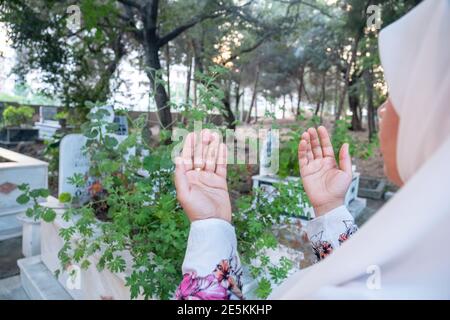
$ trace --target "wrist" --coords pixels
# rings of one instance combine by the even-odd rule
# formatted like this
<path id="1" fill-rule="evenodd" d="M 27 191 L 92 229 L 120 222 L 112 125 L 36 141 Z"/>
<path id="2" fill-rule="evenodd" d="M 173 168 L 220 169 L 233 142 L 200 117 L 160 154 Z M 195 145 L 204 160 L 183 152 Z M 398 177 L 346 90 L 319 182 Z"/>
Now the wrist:
<path id="1" fill-rule="evenodd" d="M 317 218 L 318 217 L 324 215 L 329 212 L 343 205 L 344 205 L 344 200 L 337 200 L 335 201 L 334 201 L 323 204 L 317 206 L 313 206 L 314 211 Z"/>
<path id="2" fill-rule="evenodd" d="M 191 224 L 192 223 L 200 221 L 214 219 L 218 220 L 222 220 L 231 224 L 231 216 L 230 218 L 226 217 L 212 216 L 208 217 L 195 217 L 191 219 L 190 220 Z"/>
<path id="3" fill-rule="evenodd" d="M 202 214 L 188 214 L 188 217 L 191 223 L 198 221 L 213 219 L 216 219 L 223 220 L 231 224 L 231 220 L 232 215 L 231 212 L 229 213 L 217 213 L 208 215 Z"/>

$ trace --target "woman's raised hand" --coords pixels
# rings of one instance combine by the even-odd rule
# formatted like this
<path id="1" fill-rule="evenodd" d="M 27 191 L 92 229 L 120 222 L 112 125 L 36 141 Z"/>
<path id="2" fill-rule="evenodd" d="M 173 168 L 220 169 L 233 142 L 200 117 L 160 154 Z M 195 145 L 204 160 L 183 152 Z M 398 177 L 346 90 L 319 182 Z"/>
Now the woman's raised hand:
<path id="1" fill-rule="evenodd" d="M 175 181 L 177 197 L 191 222 L 197 220 L 212 218 L 218 218 L 231 222 L 231 205 L 227 185 L 226 177 L 227 173 L 226 154 L 226 146 L 220 140 L 220 136 L 216 133 L 212 133 L 209 129 L 205 129 L 200 132 L 189 133 L 185 139 L 181 157 L 176 158 Z"/>
<path id="2" fill-rule="evenodd" d="M 347 143 L 342 146 L 339 153 L 339 167 L 336 161 L 332 145 L 327 130 L 322 126 L 317 129 L 310 128 L 303 134 L 300 142 L 298 151 L 300 172 L 302 179 L 304 188 L 314 209 L 316 216 L 322 215 L 335 208 L 344 204 L 345 195 L 352 180 L 352 171 L 351 158 L 349 152 L 349 146 Z"/>

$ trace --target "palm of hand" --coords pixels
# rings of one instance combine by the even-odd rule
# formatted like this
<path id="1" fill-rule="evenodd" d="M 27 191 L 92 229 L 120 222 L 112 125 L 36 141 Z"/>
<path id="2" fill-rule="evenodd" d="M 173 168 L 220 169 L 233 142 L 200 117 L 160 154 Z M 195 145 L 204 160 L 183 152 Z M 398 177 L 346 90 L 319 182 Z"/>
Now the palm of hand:
<path id="1" fill-rule="evenodd" d="M 336 161 L 333 157 L 323 157 L 325 158 L 316 159 L 309 162 L 308 165 L 302 167 L 300 172 L 302 177 L 304 187 L 306 192 L 309 196 L 311 203 L 313 207 L 319 207 L 325 205 L 331 201 L 339 200 L 344 198 L 352 178 L 352 176 L 338 168 Z"/>
<path id="2" fill-rule="evenodd" d="M 347 190 L 351 182 L 352 174 L 351 161 L 348 144 L 344 144 L 341 148 L 339 154 L 339 167 L 336 161 L 332 145 L 327 130 L 322 126 L 317 129 L 311 128 L 303 134 L 299 146 L 299 166 L 304 188 L 317 216 L 319 216 L 343 204 Z"/>
<path id="3" fill-rule="evenodd" d="M 226 146 L 222 143 L 218 134 L 211 134 L 208 129 L 201 131 L 198 137 L 196 133 L 191 133 L 186 137 L 182 152 L 182 157 L 176 158 L 175 179 L 178 200 L 191 221 L 201 220 L 211 218 L 222 219 L 231 222 L 231 204 L 228 192 L 226 178 L 227 174 L 226 153 Z"/>
<path id="4" fill-rule="evenodd" d="M 212 172 L 205 171 L 189 170 L 186 174 L 189 187 L 189 191 L 185 202 L 187 207 L 186 209 L 194 214 L 194 220 L 197 220 L 211 218 L 219 216 L 226 217 L 231 210 L 231 206 L 227 186 L 226 178 L 218 175 Z"/>

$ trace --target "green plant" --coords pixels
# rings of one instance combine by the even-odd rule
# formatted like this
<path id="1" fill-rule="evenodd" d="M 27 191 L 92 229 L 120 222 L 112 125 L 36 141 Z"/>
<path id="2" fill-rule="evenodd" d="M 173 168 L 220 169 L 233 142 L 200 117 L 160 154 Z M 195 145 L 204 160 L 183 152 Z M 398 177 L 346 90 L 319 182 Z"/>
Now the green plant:
<path id="1" fill-rule="evenodd" d="M 28 208 L 25 213 L 28 217 L 32 217 L 36 220 L 42 219 L 47 222 L 53 221 L 56 216 L 56 213 L 53 209 L 41 206 L 38 199 L 46 198 L 51 194 L 48 190 L 43 188 L 30 190 L 29 184 L 22 184 L 18 186 L 19 190 L 23 192 L 17 199 L 17 203 L 24 205 L 32 201 L 32 207 Z"/>
<path id="2" fill-rule="evenodd" d="M 274 227 L 281 224 L 288 225 L 291 223 L 288 217 L 307 217 L 302 207 L 299 206 L 299 201 L 293 201 L 293 199 L 299 199 L 307 207 L 309 203 L 300 181 L 294 181 L 286 184 L 282 183 L 276 185 L 277 193 L 273 199 L 269 200 L 260 189 L 255 190 L 254 195 L 242 197 L 237 201 L 237 205 L 238 209 L 234 215 L 233 220 L 236 228 L 238 239 L 238 247 L 242 261 L 249 267 L 250 275 L 258 281 L 258 286 L 255 293 L 258 298 L 266 298 L 272 292 L 272 283 L 277 284 L 281 283 L 288 275 L 293 266 L 293 262 L 283 256 L 278 263 L 272 263 L 266 253 L 266 249 L 274 249 L 278 246 L 278 241 L 273 232 Z"/>
<path id="3" fill-rule="evenodd" d="M 12 106 L 8 106 L 3 112 L 3 116 L 4 120 L 6 126 L 14 127 L 28 124 L 29 122 L 32 118 L 34 114 L 34 109 L 30 107 L 26 106 L 22 106 L 17 108 Z"/>
<path id="4" fill-rule="evenodd" d="M 337 160 L 339 156 L 339 151 L 343 143 L 349 143 L 349 151 L 352 156 L 362 159 L 367 159 L 373 156 L 375 152 L 375 150 L 379 145 L 378 138 L 375 137 L 372 141 L 368 142 L 353 137 L 349 132 L 349 119 L 342 119 L 336 121 L 335 129 L 331 138 L 336 158 Z"/>
<path id="5" fill-rule="evenodd" d="M 84 204 L 75 196 L 61 193 L 59 200 L 67 206 L 61 219 L 74 222 L 70 227 L 60 229 L 60 235 L 64 241 L 64 245 L 58 254 L 61 264 L 58 274 L 73 262 L 87 269 L 90 265 L 89 257 L 96 253 L 100 255 L 97 268 L 102 269 L 106 268 L 114 272 L 123 272 L 127 266 L 126 261 L 121 254 L 125 249 L 130 252 L 132 259 L 130 266 L 133 270 L 126 280 L 131 292 L 132 299 L 142 294 L 145 298 L 157 297 L 166 299 L 170 297 L 181 277 L 180 272 L 187 239 L 189 223 L 177 203 L 172 178 L 171 146 L 162 145 L 152 149 L 140 142 L 140 134 L 144 121 L 139 119 L 133 123 L 137 130 L 120 143 L 111 133 L 115 131 L 117 125 L 103 121 L 108 111 L 100 109 L 88 114 L 89 121 L 82 125 L 82 132 L 87 139 L 84 151 L 90 159 L 89 180 L 81 175 L 76 175 L 68 181 L 78 187 L 89 189 L 90 201 Z M 28 213 L 38 219 L 43 217 L 40 206 L 35 206 Z M 28 200 L 26 192 L 17 199 L 24 203 Z M 136 154 L 130 156 L 128 150 L 134 146 Z M 144 177 L 139 170 L 145 170 L 148 175 Z M 149 152 L 149 156 L 140 156 L 145 151 Z M 51 221 L 50 216 L 44 221 Z"/>
<path id="6" fill-rule="evenodd" d="M 169 144 L 162 143 L 152 148 L 143 139 L 145 118 L 141 117 L 132 122 L 129 136 L 120 142 L 112 133 L 117 129 L 117 124 L 106 122 L 107 110 L 97 108 L 91 103 L 87 103 L 91 111 L 88 115 L 88 121 L 81 126 L 81 132 L 87 138 L 84 150 L 90 161 L 89 178 L 79 173 L 67 180 L 73 185 L 89 192 L 90 200 L 84 204 L 81 197 L 65 193 L 59 195 L 59 201 L 67 206 L 60 218 L 68 222 L 72 222 L 70 226 L 60 229 L 59 235 L 65 241 L 58 255 L 61 265 L 57 275 L 68 266 L 75 263 L 85 269 L 91 267 L 90 257 L 95 254 L 99 256 L 99 262 L 95 267 L 121 273 L 129 266 L 131 273 L 126 279 L 126 284 L 130 289 L 132 299 L 141 295 L 145 298 L 170 298 L 181 280 L 181 266 L 185 252 L 189 228 L 189 222 L 178 203 L 172 177 L 173 173 L 173 165 L 171 155 L 176 142 Z M 270 204 L 257 192 L 255 201 L 250 197 L 243 197 L 234 216 L 234 221 L 239 239 L 239 248 L 242 259 L 248 264 L 266 248 L 277 246 L 277 241 L 272 231 L 274 224 L 281 220 L 281 216 L 286 213 L 282 202 L 287 202 L 288 193 L 282 191 L 280 197 Z M 45 190 L 31 190 L 26 186 L 22 186 L 24 193 L 16 200 L 25 205 L 32 199 L 34 204 L 27 212 L 29 216 L 50 222 L 57 217 L 56 213 L 40 206 L 36 198 L 48 196 L 49 192 Z M 206 110 L 202 110 L 202 117 L 196 120 L 206 121 L 203 117 L 211 110 L 217 106 L 215 98 L 205 89 L 201 103 Z M 267 265 L 272 280 L 278 281 L 286 274 L 287 262 L 280 266 Z M 131 258 L 131 266 L 122 256 L 123 251 L 129 251 Z M 168 132 L 162 129 L 160 141 L 168 141 Z M 186 119 L 192 125 L 193 119 Z"/>
<path id="7" fill-rule="evenodd" d="M 355 151 L 355 141 L 349 133 L 349 126 L 348 119 L 341 119 L 336 121 L 334 130 L 331 136 L 331 140 L 333 147 L 335 156 L 338 161 L 339 157 L 339 151 L 341 147 L 344 143 L 349 143 L 349 151 L 352 157 Z"/>
<path id="8" fill-rule="evenodd" d="M 299 140 L 300 142 L 302 132 L 301 128 L 289 131 L 286 138 L 280 143 L 279 160 L 279 168 L 278 175 L 283 178 L 290 176 L 299 176 L 298 148 Z"/>

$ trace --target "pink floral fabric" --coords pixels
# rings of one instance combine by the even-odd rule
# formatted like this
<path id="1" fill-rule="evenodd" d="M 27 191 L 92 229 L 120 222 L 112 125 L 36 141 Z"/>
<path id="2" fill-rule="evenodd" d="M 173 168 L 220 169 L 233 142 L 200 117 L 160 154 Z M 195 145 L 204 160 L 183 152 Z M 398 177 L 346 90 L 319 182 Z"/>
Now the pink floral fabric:
<path id="1" fill-rule="evenodd" d="M 222 260 L 216 267 L 212 273 L 204 277 L 199 276 L 194 272 L 185 274 L 181 283 L 177 289 L 174 297 L 179 300 L 234 300 L 243 299 L 241 278 L 242 274 L 242 270 L 237 255 L 231 258 Z M 310 238 L 313 250 L 317 258 L 317 261 L 324 259 L 334 251 L 332 239 L 323 239 L 324 230 L 321 230 Z M 357 231 L 357 226 L 350 220 L 340 220 L 344 224 L 343 228 L 344 232 L 337 234 L 337 245 L 341 245 L 345 241 L 353 234 Z"/>
<path id="2" fill-rule="evenodd" d="M 322 239 L 324 231 L 321 231 L 311 237 L 311 241 L 312 247 L 318 261 L 322 260 L 332 253 L 334 249 L 332 244 L 330 241 Z M 342 222 L 345 227 L 345 232 L 339 234 L 338 243 L 340 245 L 353 235 L 358 229 L 356 225 L 350 220 L 343 220 Z"/>
<path id="3" fill-rule="evenodd" d="M 242 271 L 238 263 L 232 263 L 238 260 L 235 258 L 229 258 L 221 261 L 216 267 L 212 274 L 208 275 L 205 277 L 199 277 L 194 273 L 185 274 L 182 281 L 177 290 L 175 296 L 179 300 L 236 300 L 243 299 L 241 279 Z"/>

